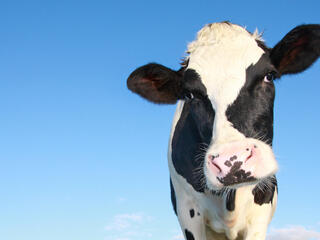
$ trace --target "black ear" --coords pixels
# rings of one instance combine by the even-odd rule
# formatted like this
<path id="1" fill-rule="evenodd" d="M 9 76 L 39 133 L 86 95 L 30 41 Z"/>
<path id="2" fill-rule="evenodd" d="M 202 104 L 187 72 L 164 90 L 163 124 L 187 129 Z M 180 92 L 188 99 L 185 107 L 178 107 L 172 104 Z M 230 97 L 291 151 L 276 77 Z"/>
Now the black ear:
<path id="1" fill-rule="evenodd" d="M 182 71 L 175 71 L 161 65 L 159 64 L 151 63 L 136 69 L 135 71 L 131 73 L 127 81 L 127 87 L 132 91 L 138 94 L 144 98 L 150 101 L 155 103 L 170 104 L 174 104 L 178 99 L 182 97 L 182 89 L 181 84 L 183 76 Z"/>
<path id="2" fill-rule="evenodd" d="M 295 28 L 288 33 L 271 51 L 270 56 L 273 64 L 281 75 L 302 72 L 314 63 L 320 54 L 320 24 L 311 24 L 309 25 L 302 25 Z"/>

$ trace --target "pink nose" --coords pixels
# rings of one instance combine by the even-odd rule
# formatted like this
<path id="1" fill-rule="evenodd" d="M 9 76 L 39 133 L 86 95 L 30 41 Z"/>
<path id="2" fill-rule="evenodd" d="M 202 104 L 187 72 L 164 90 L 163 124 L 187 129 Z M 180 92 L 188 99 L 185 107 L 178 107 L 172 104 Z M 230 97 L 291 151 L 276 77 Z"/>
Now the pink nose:
<path id="1" fill-rule="evenodd" d="M 215 175 L 220 182 L 226 185 L 231 185 L 237 183 L 253 180 L 255 179 L 252 175 L 252 167 L 258 154 L 258 149 L 257 145 L 239 142 L 227 145 L 223 148 L 222 148 L 218 154 L 208 154 L 208 167 Z"/>

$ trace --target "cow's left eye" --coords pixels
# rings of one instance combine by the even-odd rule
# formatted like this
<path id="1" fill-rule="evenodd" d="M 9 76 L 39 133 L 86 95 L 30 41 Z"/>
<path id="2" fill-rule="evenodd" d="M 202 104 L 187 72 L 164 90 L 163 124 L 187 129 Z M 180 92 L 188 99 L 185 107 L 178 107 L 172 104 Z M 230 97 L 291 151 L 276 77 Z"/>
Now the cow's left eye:
<path id="1" fill-rule="evenodd" d="M 270 72 L 266 74 L 264 78 L 264 82 L 270 83 L 270 82 L 274 81 L 275 77 L 275 73 L 271 72 Z"/>

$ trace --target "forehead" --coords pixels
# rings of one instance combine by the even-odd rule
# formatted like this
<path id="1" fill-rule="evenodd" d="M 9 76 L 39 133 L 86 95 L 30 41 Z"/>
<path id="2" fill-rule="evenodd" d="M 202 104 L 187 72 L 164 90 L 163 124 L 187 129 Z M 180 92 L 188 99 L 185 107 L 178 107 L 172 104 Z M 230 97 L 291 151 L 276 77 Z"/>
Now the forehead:
<path id="1" fill-rule="evenodd" d="M 219 103 L 226 105 L 231 104 L 236 98 L 240 90 L 245 83 L 246 77 L 246 69 L 250 66 L 258 62 L 261 57 L 265 52 L 260 46 L 259 48 L 257 41 L 261 41 L 257 33 L 252 34 L 240 26 L 229 23 L 214 23 L 206 26 L 199 31 L 195 40 L 189 44 L 187 52 L 189 53 L 188 60 L 189 61 L 188 68 L 196 70 L 207 89 L 208 94 L 214 105 L 219 105 Z"/>

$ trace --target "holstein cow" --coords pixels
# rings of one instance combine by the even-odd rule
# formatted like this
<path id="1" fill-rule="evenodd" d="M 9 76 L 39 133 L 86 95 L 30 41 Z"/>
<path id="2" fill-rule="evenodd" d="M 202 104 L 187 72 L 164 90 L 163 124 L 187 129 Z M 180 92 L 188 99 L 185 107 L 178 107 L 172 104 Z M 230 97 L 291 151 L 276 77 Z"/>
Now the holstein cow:
<path id="1" fill-rule="evenodd" d="M 275 210 L 277 201 L 277 183 L 275 175 L 278 167 L 272 150 L 273 128 L 273 109 L 275 93 L 274 80 L 284 75 L 302 72 L 310 66 L 320 56 L 320 25 L 301 25 L 292 30 L 273 48 L 268 48 L 257 33 L 250 33 L 240 26 L 227 22 L 208 24 L 198 32 L 196 40 L 189 44 L 186 58 L 180 70 L 176 71 L 155 63 L 148 64 L 137 69 L 129 76 L 127 83 L 129 89 L 152 102 L 166 104 L 174 104 L 179 99 L 173 121 L 169 145 L 168 156 L 172 203 L 186 240 L 230 239 L 265 239 L 267 228 Z"/>

